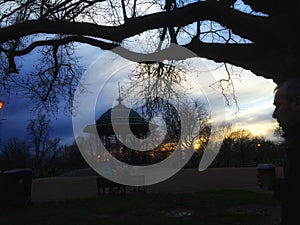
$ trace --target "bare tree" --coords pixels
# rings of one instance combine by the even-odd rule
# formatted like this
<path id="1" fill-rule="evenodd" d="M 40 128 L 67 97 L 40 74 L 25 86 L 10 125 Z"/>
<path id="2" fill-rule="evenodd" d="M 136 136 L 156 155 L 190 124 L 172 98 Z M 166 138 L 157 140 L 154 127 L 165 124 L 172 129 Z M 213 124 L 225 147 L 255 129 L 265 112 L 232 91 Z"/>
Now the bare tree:
<path id="1" fill-rule="evenodd" d="M 197 98 L 204 97 L 199 94 L 195 96 L 191 95 L 191 91 L 193 87 L 190 80 L 186 76 L 189 70 L 189 64 L 183 61 L 166 60 L 162 62 L 141 63 L 135 66 L 130 77 L 130 81 L 125 92 L 130 101 L 136 102 L 136 108 L 148 121 L 154 117 L 158 117 L 162 118 L 166 126 L 166 135 L 162 143 L 156 149 L 156 155 L 163 150 L 164 151 L 162 155 L 167 156 L 171 153 L 180 145 L 182 151 L 193 148 L 194 142 L 201 137 L 206 140 L 209 136 L 210 128 L 208 125 L 208 113 L 205 102 L 202 102 Z M 184 136 L 184 140 L 178 141 Z M 204 149 L 204 145 L 202 145 L 202 150 Z"/>
<path id="2" fill-rule="evenodd" d="M 43 159 L 47 156 L 51 155 L 49 156 L 55 157 L 55 153 L 58 147 L 59 141 L 61 141 L 57 138 L 51 139 L 50 135 L 51 127 L 50 120 L 46 118 L 46 115 L 39 115 L 37 119 L 30 120 L 28 126 L 27 125 L 28 132 L 32 139 L 32 143 L 35 154 L 35 169 L 40 170 L 42 169 L 43 163 Z"/>

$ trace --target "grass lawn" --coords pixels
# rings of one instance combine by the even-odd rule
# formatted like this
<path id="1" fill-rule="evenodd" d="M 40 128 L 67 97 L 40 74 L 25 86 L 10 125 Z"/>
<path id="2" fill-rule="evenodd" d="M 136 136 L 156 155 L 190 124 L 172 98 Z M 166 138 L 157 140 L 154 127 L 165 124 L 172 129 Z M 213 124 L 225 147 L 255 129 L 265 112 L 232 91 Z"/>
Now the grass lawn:
<path id="1" fill-rule="evenodd" d="M 32 204 L 26 208 L 8 209 L 0 209 L 0 224 L 3 225 L 103 225 L 158 225 L 176 224 L 193 225 L 252 225 L 257 221 L 263 218 L 265 214 L 249 211 L 242 211 L 238 212 L 230 210 L 231 208 L 248 205 L 275 206 L 279 204 L 271 194 L 232 190 L 228 191 L 223 191 L 192 193 L 176 194 L 142 194 L 138 193 L 134 194 L 101 196 L 97 198 L 91 199 L 69 201 L 48 203 Z M 182 211 L 183 210 L 189 213 L 176 217 L 172 216 L 174 212 Z"/>

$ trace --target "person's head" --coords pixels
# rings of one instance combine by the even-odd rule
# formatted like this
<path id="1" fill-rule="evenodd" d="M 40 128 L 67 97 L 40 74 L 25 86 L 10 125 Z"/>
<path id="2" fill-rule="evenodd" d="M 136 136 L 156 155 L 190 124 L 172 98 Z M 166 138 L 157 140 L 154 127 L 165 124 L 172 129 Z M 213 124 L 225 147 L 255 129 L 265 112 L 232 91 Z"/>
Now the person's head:
<path id="1" fill-rule="evenodd" d="M 274 100 L 275 109 L 272 116 L 277 120 L 279 124 L 282 128 L 285 133 L 292 132 L 296 130 L 299 131 L 300 129 L 300 78 L 294 78 L 286 81 L 281 84 L 276 88 L 276 92 Z"/>

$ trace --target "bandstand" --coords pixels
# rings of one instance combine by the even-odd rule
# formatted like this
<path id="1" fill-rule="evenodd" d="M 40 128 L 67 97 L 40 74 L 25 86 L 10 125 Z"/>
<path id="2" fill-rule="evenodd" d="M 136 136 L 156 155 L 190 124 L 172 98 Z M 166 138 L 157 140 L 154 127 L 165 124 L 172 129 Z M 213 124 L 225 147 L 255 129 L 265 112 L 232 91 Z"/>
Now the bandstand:
<path id="1" fill-rule="evenodd" d="M 145 119 L 140 116 L 138 112 L 125 106 L 126 105 L 122 104 L 123 99 L 119 96 L 117 100 L 117 105 L 103 113 L 96 122 L 96 126 L 97 133 L 106 151 L 98 151 L 103 153 L 99 155 L 99 159 L 104 160 L 108 160 L 112 156 L 124 162 L 129 163 L 135 161 L 141 160 L 141 158 L 146 158 L 146 152 L 143 152 L 130 149 L 119 140 L 122 135 L 122 140 L 130 141 L 128 136 L 131 136 L 121 128 L 129 125 L 132 134 L 136 137 L 140 139 L 144 138 L 148 135 L 149 131 L 149 123 Z M 116 134 L 113 128 L 112 121 L 112 112 L 114 116 L 114 122 L 123 132 Z M 95 125 L 89 125 L 85 127 L 84 132 L 89 133 L 94 133 L 93 129 L 92 129 Z M 151 124 L 152 127 L 156 125 Z M 106 156 L 103 152 L 107 153 Z M 142 148 L 144 146 L 139 146 Z"/>

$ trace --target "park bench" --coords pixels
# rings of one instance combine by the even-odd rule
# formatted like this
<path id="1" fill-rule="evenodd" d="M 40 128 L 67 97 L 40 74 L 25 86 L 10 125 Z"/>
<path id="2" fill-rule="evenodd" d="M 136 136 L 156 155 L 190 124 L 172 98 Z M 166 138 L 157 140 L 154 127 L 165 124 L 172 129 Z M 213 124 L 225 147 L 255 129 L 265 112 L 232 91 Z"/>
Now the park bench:
<path id="1" fill-rule="evenodd" d="M 103 177 L 98 177 L 96 178 L 97 182 L 97 186 L 98 194 L 105 194 L 106 192 L 107 189 L 108 191 L 108 193 L 112 193 L 121 192 L 126 193 L 126 185 L 120 184 Z"/>
<path id="2" fill-rule="evenodd" d="M 126 187 L 127 189 L 128 185 L 121 184 L 110 180 L 104 177 L 97 177 L 96 179 L 97 183 L 97 187 L 98 195 L 102 194 L 106 194 L 106 190 L 108 194 L 116 193 L 126 193 Z M 140 182 L 142 178 L 142 182 L 144 183 L 144 176 L 140 175 L 130 176 L 130 180 L 135 181 L 138 179 Z M 135 192 L 146 192 L 145 190 L 145 186 L 140 186 L 138 187 L 134 187 L 133 190 Z"/>

